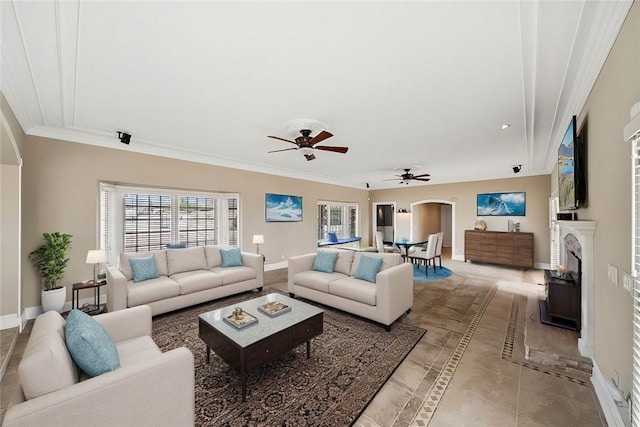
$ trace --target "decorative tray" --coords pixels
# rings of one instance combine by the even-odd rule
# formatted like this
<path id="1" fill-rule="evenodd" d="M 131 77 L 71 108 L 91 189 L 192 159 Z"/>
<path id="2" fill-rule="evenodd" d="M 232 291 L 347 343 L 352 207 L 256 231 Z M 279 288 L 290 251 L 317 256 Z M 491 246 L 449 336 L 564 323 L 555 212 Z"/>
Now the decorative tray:
<path id="1" fill-rule="evenodd" d="M 233 313 L 222 318 L 228 323 L 239 329 L 243 328 L 254 323 L 258 322 L 258 319 L 254 316 L 250 314 L 243 310 L 244 318 L 242 319 L 236 319 Z"/>
<path id="2" fill-rule="evenodd" d="M 262 312 L 270 316 L 275 316 L 290 311 L 291 307 L 277 301 L 272 302 L 268 303 L 258 306 L 258 309 Z"/>

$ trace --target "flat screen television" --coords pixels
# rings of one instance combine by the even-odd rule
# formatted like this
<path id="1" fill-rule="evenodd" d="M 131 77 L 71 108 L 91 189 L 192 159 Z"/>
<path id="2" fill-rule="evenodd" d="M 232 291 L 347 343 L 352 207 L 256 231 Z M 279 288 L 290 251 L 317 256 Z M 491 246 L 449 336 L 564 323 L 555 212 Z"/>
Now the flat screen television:
<path id="1" fill-rule="evenodd" d="M 584 201 L 585 197 L 584 160 L 585 154 L 584 145 L 577 133 L 577 120 L 575 114 L 571 120 L 562 140 L 558 150 L 558 177 L 559 209 L 564 210 L 577 209 Z"/>

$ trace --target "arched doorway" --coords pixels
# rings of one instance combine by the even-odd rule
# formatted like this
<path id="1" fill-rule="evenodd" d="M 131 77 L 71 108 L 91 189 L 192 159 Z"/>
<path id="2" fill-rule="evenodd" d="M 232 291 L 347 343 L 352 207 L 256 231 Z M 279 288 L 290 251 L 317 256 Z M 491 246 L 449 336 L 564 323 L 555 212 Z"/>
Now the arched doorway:
<path id="1" fill-rule="evenodd" d="M 440 231 L 444 232 L 443 241 L 443 247 L 451 248 L 451 253 L 452 259 L 455 259 L 456 250 L 455 245 L 456 239 L 455 233 L 456 203 L 450 200 L 436 199 L 428 199 L 414 202 L 411 203 L 411 231 L 412 239 L 417 240 L 426 239 L 429 234 L 435 233 Z"/>

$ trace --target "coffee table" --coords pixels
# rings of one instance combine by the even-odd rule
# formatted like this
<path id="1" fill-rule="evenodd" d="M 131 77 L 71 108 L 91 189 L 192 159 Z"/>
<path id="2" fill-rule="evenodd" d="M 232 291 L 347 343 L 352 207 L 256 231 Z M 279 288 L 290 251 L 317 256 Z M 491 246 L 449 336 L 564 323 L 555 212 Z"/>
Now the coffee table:
<path id="1" fill-rule="evenodd" d="M 323 333 L 323 310 L 311 305 L 277 293 L 267 295 L 238 303 L 199 315 L 199 337 L 206 343 L 207 364 L 210 364 L 210 351 L 212 350 L 241 375 L 242 401 L 246 401 L 246 380 L 249 372 L 306 342 L 307 358 L 311 356 L 311 339 Z M 235 307 L 240 307 L 246 312 L 256 317 L 258 321 L 242 328 L 237 328 L 223 319 L 232 313 Z M 291 310 L 272 317 L 257 309 L 259 305 L 276 301 L 290 306 Z"/>

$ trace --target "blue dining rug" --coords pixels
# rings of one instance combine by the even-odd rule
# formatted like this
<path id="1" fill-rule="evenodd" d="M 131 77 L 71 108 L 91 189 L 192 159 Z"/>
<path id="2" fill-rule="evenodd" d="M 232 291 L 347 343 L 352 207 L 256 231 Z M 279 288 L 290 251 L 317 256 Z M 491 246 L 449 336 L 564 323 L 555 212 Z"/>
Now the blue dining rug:
<path id="1" fill-rule="evenodd" d="M 435 275 L 432 267 L 430 265 L 428 275 L 425 275 L 425 270 L 424 266 L 418 266 L 414 264 L 413 267 L 413 277 L 414 281 L 432 281 L 444 279 L 450 277 L 452 273 L 449 269 L 445 267 L 438 267 L 437 265 Z"/>

